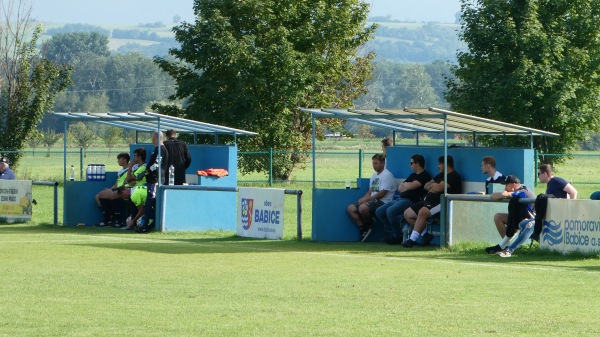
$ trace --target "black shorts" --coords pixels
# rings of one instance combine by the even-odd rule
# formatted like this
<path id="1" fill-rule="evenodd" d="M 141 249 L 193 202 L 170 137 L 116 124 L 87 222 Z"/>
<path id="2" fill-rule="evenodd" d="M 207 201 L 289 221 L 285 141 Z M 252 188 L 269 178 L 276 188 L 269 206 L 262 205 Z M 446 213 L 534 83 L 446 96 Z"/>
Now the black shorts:
<path id="1" fill-rule="evenodd" d="M 380 200 L 372 200 L 368 202 L 367 203 L 371 216 L 375 216 L 375 213 L 376 209 L 384 204 L 385 203 Z M 356 207 L 358 211 L 359 205 L 358 203 L 357 203 L 354 204 Z"/>
<path id="2" fill-rule="evenodd" d="M 432 201 L 421 201 L 414 204 L 410 207 L 415 213 L 415 214 L 419 214 L 419 210 L 423 207 L 425 207 L 429 209 L 430 210 L 440 204 L 439 200 L 437 201 Z"/>

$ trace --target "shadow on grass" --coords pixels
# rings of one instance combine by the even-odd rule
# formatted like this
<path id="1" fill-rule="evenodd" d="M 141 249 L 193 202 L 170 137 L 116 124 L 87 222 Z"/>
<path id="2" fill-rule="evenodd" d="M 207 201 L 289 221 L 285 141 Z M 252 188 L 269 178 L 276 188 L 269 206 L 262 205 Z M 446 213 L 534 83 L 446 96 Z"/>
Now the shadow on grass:
<path id="1" fill-rule="evenodd" d="M 48 225 L 0 225 L 0 234 L 34 235 L 45 234 L 66 234 L 84 237 L 91 236 L 100 239 L 96 242 L 72 242 L 71 245 L 110 249 L 130 250 L 161 254 L 200 254 L 267 253 L 290 252 L 338 254 L 375 257 L 420 259 L 425 262 L 432 259 L 460 261 L 468 263 L 526 265 L 530 267 L 549 268 L 558 268 L 566 270 L 582 270 L 600 272 L 600 265 L 572 265 L 574 263 L 600 259 L 598 254 L 589 254 L 573 253 L 564 255 L 557 253 L 524 246 L 511 258 L 501 258 L 495 255 L 489 255 L 484 252 L 485 243 L 467 243 L 448 248 L 430 247 L 421 247 L 405 248 L 398 245 L 390 245 L 380 242 L 359 243 L 355 242 L 314 242 L 308 239 L 300 240 L 272 240 L 238 237 L 231 231 L 177 232 L 140 234 L 113 228 L 87 227 L 68 227 Z M 569 262 L 569 266 L 560 262 Z"/>

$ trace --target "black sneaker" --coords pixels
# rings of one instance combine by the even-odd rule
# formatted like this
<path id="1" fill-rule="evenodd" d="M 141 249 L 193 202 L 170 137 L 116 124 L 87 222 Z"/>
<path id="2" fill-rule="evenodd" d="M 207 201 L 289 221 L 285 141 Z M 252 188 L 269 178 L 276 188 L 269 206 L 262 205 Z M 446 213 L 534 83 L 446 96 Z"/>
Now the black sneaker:
<path id="1" fill-rule="evenodd" d="M 372 230 L 372 229 L 370 226 L 366 228 L 362 228 L 367 226 L 364 226 L 360 228 L 361 234 L 360 232 L 361 237 L 360 238 L 360 242 L 364 242 L 368 237 L 370 234 Z"/>
<path id="2" fill-rule="evenodd" d="M 502 249 L 499 245 L 498 245 L 494 245 L 496 246 L 493 246 L 485 248 L 486 253 L 489 254 L 495 254 L 503 250 Z"/>
<path id="3" fill-rule="evenodd" d="M 412 248 L 415 244 L 416 246 L 416 242 L 411 239 L 409 239 L 407 240 L 402 242 L 401 245 L 407 248 Z"/>
<path id="4" fill-rule="evenodd" d="M 421 246 L 428 246 L 434 238 L 434 237 L 431 233 L 427 232 L 429 233 L 425 233 L 422 238 Z"/>
<path id="5" fill-rule="evenodd" d="M 400 238 L 396 237 L 389 237 L 386 239 L 386 243 L 388 244 L 395 245 L 401 244 L 402 240 Z"/>

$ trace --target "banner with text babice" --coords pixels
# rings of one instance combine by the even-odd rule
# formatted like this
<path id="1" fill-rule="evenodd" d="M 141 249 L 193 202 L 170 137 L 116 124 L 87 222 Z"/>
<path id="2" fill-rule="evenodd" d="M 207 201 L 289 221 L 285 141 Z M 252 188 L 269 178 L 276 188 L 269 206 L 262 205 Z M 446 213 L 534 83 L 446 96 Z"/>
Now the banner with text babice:
<path id="1" fill-rule="evenodd" d="M 600 201 L 594 200 L 580 200 L 548 199 L 548 206 L 543 228 L 540 237 L 540 247 L 558 251 L 564 253 L 575 251 L 586 253 L 596 252 L 600 251 L 600 206 Z"/>
<path id="2" fill-rule="evenodd" d="M 237 236 L 272 239 L 283 239 L 284 212 L 284 189 L 262 188 L 244 188 L 240 187 L 238 190 L 238 212 L 236 230 Z"/>

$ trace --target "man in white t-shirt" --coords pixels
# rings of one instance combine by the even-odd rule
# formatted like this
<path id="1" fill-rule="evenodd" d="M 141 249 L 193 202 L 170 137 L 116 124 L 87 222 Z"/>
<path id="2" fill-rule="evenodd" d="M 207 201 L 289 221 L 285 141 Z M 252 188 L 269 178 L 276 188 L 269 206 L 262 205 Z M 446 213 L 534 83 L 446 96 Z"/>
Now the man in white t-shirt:
<path id="1" fill-rule="evenodd" d="M 364 196 L 359 199 L 358 202 L 348 205 L 347 212 L 354 223 L 359 227 L 361 235 L 361 242 L 365 241 L 371 231 L 376 209 L 387 202 L 391 201 L 397 186 L 396 180 L 392 174 L 385 167 L 385 156 L 382 154 L 377 154 L 372 157 L 372 164 L 375 171 L 370 180 L 369 189 Z"/>

